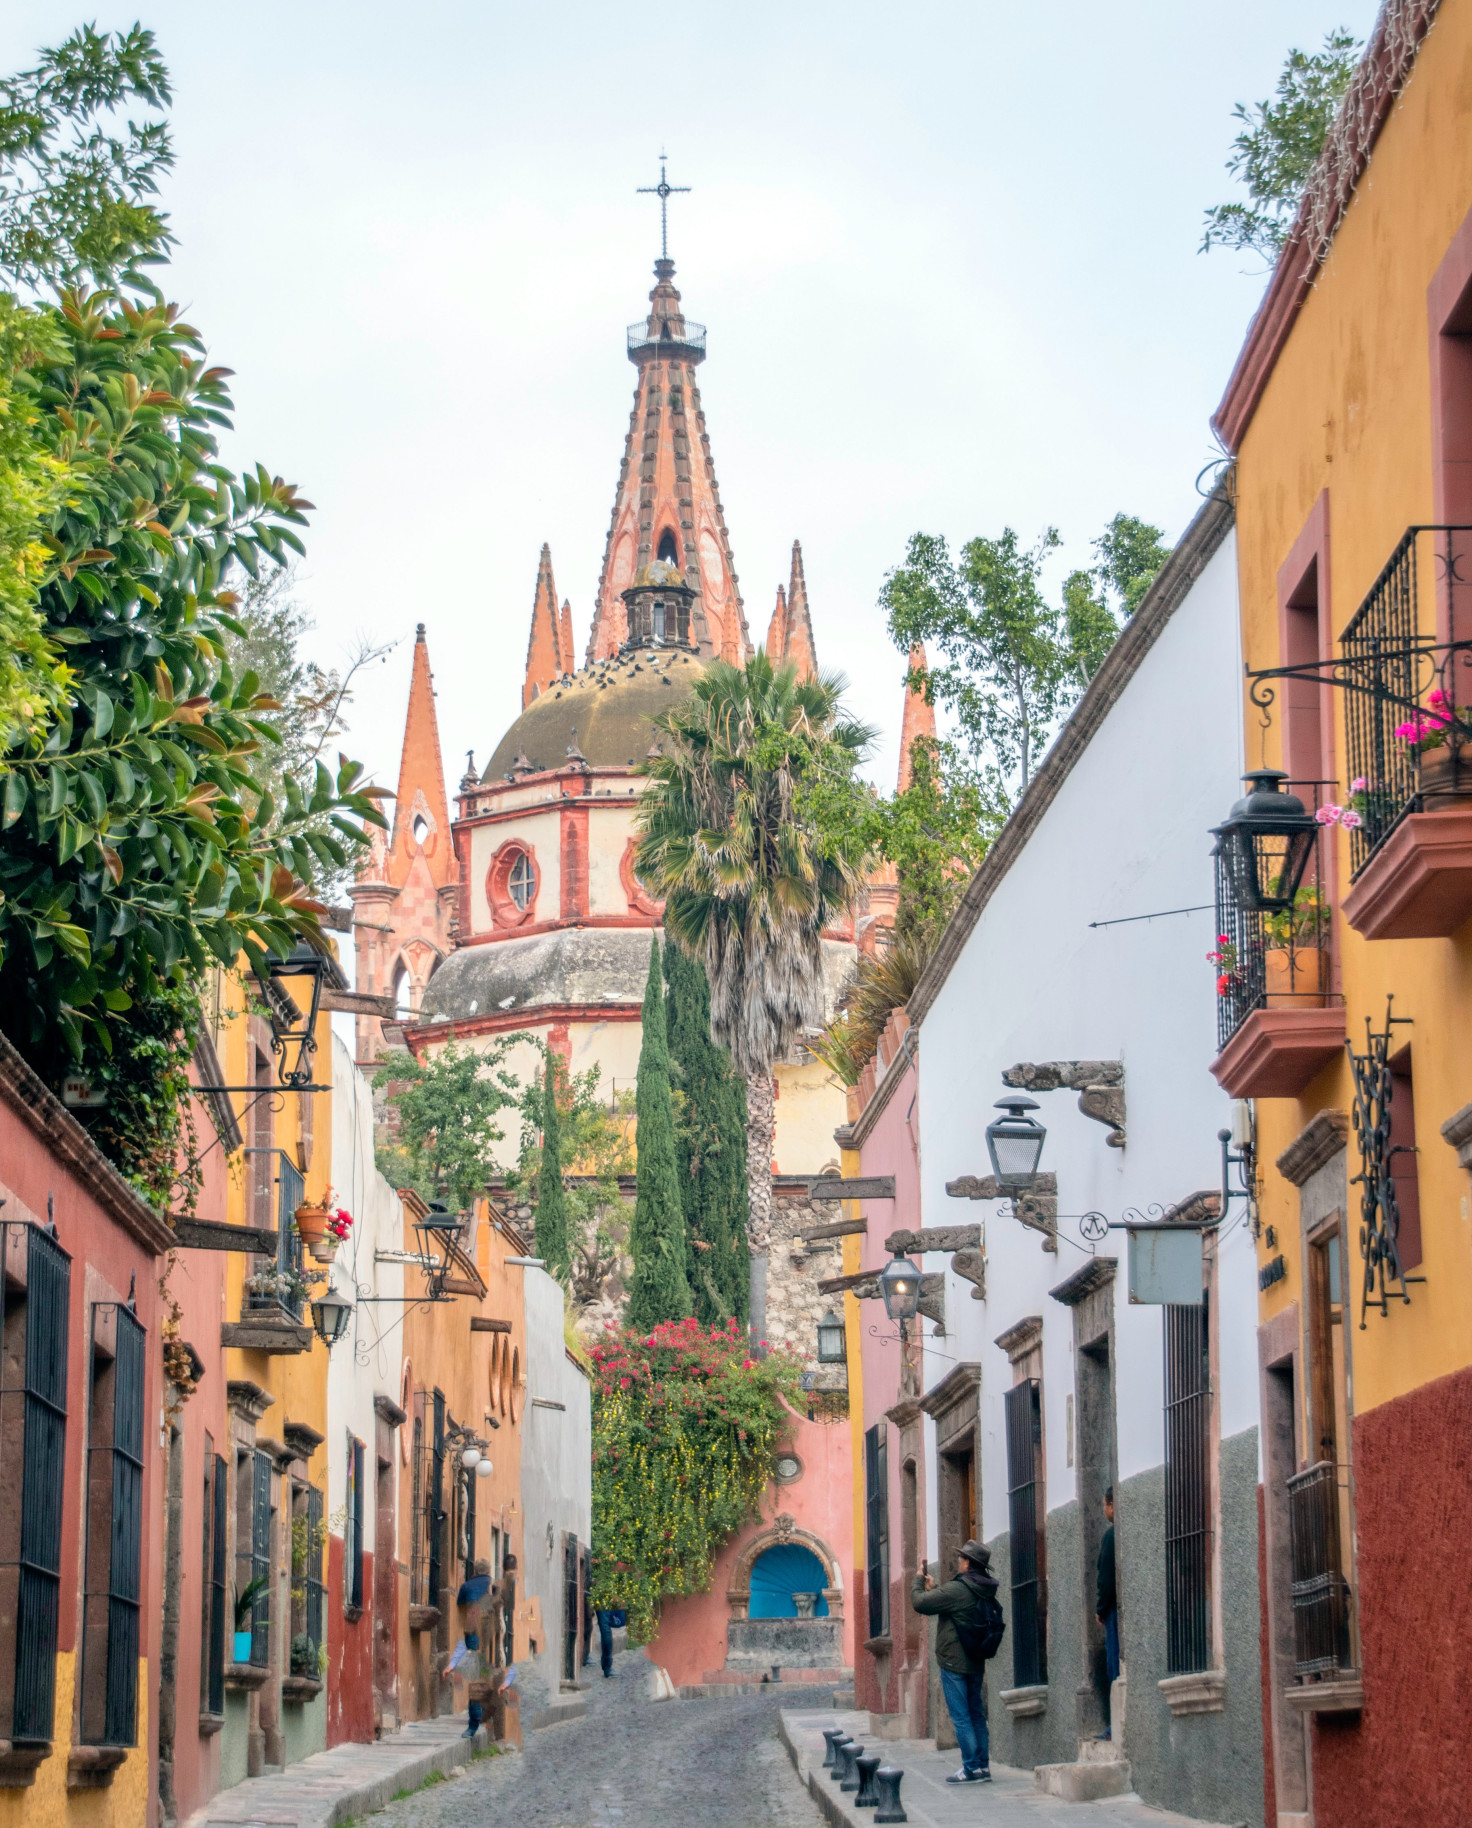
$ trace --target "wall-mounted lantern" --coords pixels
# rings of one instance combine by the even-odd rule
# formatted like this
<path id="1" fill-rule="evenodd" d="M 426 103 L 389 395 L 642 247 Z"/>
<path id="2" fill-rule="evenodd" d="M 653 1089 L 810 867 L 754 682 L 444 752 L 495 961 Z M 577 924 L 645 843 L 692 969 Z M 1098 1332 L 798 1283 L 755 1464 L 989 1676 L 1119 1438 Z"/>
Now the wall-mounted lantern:
<path id="1" fill-rule="evenodd" d="M 269 1018 L 272 1035 L 272 1050 L 278 1059 L 278 1082 L 287 1089 L 302 1089 L 312 1084 L 316 1046 L 316 1025 L 324 984 L 336 989 L 346 988 L 346 980 L 335 959 L 302 943 L 284 957 L 268 959 L 265 974 L 255 971 L 256 981 Z M 306 980 L 310 986 L 309 1007 L 304 1012 L 285 980 Z"/>
<path id="2" fill-rule="evenodd" d="M 1295 795 L 1283 791 L 1285 772 L 1263 768 L 1243 776 L 1250 791 L 1234 805 L 1226 820 L 1213 833 L 1239 906 L 1264 913 L 1292 911 L 1297 890 L 1314 849 L 1319 824 Z"/>
<path id="3" fill-rule="evenodd" d="M 352 1303 L 329 1288 L 311 1302 L 313 1326 L 318 1336 L 329 1349 L 343 1336 L 352 1312 Z"/>
<path id="4" fill-rule="evenodd" d="M 879 1279 L 881 1292 L 889 1319 L 902 1323 L 917 1317 L 920 1294 L 921 1273 L 917 1266 L 903 1254 L 898 1254 L 886 1267 Z"/>
<path id="5" fill-rule="evenodd" d="M 449 1212 L 443 1202 L 431 1201 L 423 1216 L 416 1218 L 414 1228 L 419 1240 L 429 1298 L 436 1301 L 443 1298 L 443 1285 L 449 1273 L 451 1248 L 457 1243 L 466 1226 L 467 1214 Z"/>
<path id="6" fill-rule="evenodd" d="M 817 1328 L 818 1360 L 819 1364 L 839 1364 L 846 1362 L 846 1343 L 844 1323 L 830 1309 L 820 1321 Z"/>
<path id="7" fill-rule="evenodd" d="M 1046 1136 L 1046 1128 L 1025 1113 L 1039 1108 L 1035 1100 L 1019 1094 L 1013 1094 L 997 1101 L 997 1107 L 1007 1114 L 993 1121 L 986 1129 L 986 1142 L 999 1190 L 1008 1197 L 1029 1192 L 1037 1178 L 1038 1166 Z"/>

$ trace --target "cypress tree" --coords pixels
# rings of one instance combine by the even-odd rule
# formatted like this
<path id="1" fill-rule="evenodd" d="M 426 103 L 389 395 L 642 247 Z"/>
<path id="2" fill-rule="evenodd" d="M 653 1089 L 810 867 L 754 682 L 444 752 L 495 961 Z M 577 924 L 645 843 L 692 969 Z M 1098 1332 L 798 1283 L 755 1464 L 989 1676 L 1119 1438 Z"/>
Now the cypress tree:
<path id="1" fill-rule="evenodd" d="M 561 1165 L 560 1112 L 557 1095 L 557 1057 L 548 1049 L 543 1073 L 542 1136 L 535 1229 L 537 1251 L 554 1273 L 566 1276 L 570 1263 L 567 1205 Z"/>
<path id="2" fill-rule="evenodd" d="M 642 1010 L 642 1027 L 636 1101 L 636 1198 L 630 1238 L 632 1272 L 625 1324 L 643 1333 L 661 1322 L 688 1318 L 694 1310 L 686 1270 L 685 1222 L 681 1203 L 669 1056 L 658 935 L 652 937 L 650 964 Z"/>
<path id="3" fill-rule="evenodd" d="M 744 1326 L 749 1308 L 749 1257 L 746 1229 L 749 1200 L 746 1171 L 746 1112 L 744 1087 L 732 1068 L 729 1052 L 711 1040 L 709 983 L 702 963 L 671 942 L 663 948 L 672 1079 L 684 1098 L 677 1131 L 682 1200 L 688 1240 L 687 1273 L 698 1317 L 707 1325 L 722 1325 L 734 1315 Z"/>

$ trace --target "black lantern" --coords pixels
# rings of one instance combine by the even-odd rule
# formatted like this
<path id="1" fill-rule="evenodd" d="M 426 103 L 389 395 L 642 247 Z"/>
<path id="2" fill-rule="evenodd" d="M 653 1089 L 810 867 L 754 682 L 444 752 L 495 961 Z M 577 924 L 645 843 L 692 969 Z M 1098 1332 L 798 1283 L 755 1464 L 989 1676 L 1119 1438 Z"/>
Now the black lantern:
<path id="1" fill-rule="evenodd" d="M 443 1284 L 449 1272 L 451 1248 L 457 1243 L 465 1227 L 466 1215 L 462 1213 L 450 1213 L 442 1202 L 431 1201 L 427 1211 L 415 1221 L 430 1299 L 439 1300 L 443 1295 Z M 438 1261 L 434 1258 L 435 1246 L 439 1251 Z"/>
<path id="2" fill-rule="evenodd" d="M 846 1361 L 846 1347 L 844 1323 L 830 1309 L 819 1322 L 817 1330 L 818 1351 L 817 1356 L 819 1364 L 838 1364 Z"/>
<path id="3" fill-rule="evenodd" d="M 995 1102 L 1006 1115 L 993 1121 L 986 1129 L 986 1142 L 996 1180 L 1001 1193 L 1014 1196 L 1030 1191 L 1037 1177 L 1038 1165 L 1046 1135 L 1045 1127 L 1025 1113 L 1038 1109 L 1037 1102 L 1018 1093 Z"/>
<path id="4" fill-rule="evenodd" d="M 903 1254 L 897 1254 L 881 1274 L 879 1281 L 887 1315 L 891 1319 L 902 1323 L 917 1317 L 920 1294 L 921 1273 L 917 1266 Z"/>
<path id="5" fill-rule="evenodd" d="M 1283 791 L 1282 784 L 1288 777 L 1280 770 L 1261 769 L 1244 775 L 1250 791 L 1234 805 L 1226 820 L 1213 833 L 1237 902 L 1245 909 L 1268 913 L 1292 911 L 1299 884 L 1314 848 L 1318 823 L 1295 795 Z"/>
<path id="6" fill-rule="evenodd" d="M 255 977 L 270 1020 L 273 1053 L 278 1057 L 278 1082 L 287 1089 L 302 1089 L 312 1084 L 316 1046 L 316 1023 L 324 984 L 336 989 L 346 989 L 346 979 L 334 958 L 303 943 L 284 957 L 269 958 L 264 976 L 258 969 Z M 309 1008 L 304 1012 L 284 980 L 306 980 L 310 987 Z"/>
<path id="7" fill-rule="evenodd" d="M 318 1336 L 329 1349 L 344 1335 L 352 1310 L 352 1304 L 342 1296 L 335 1293 L 329 1287 L 322 1295 L 312 1300 L 311 1307 L 313 1326 Z"/>

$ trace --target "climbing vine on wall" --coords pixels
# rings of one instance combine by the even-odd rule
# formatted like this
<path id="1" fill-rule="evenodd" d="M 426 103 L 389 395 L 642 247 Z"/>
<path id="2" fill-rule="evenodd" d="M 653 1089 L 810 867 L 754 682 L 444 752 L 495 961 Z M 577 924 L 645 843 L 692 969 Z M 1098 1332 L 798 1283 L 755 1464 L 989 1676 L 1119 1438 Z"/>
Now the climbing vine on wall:
<path id="1" fill-rule="evenodd" d="M 626 1609 L 631 1643 L 646 1643 L 654 1633 L 661 1601 L 707 1590 L 714 1558 L 722 1544 L 756 1513 L 777 1448 L 792 1418 L 783 1403 L 797 1401 L 802 1363 L 796 1354 L 780 1350 L 754 1360 L 738 1327 L 707 1330 L 694 1318 L 660 1325 L 647 1335 L 622 1331 L 594 1347 L 593 1486 L 594 1606 Z"/>

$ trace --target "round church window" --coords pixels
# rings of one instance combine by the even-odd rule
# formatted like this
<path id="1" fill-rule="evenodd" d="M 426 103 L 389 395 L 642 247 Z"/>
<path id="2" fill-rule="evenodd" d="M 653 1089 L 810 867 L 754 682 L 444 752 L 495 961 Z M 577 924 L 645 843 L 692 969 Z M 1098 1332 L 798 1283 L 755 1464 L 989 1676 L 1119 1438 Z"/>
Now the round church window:
<path id="1" fill-rule="evenodd" d="M 509 874 L 508 883 L 509 892 L 518 909 L 525 910 L 531 901 L 534 889 L 534 874 L 529 857 L 523 852 L 518 855 Z"/>

